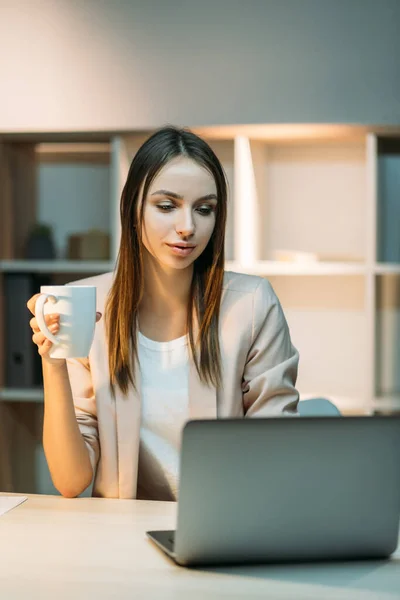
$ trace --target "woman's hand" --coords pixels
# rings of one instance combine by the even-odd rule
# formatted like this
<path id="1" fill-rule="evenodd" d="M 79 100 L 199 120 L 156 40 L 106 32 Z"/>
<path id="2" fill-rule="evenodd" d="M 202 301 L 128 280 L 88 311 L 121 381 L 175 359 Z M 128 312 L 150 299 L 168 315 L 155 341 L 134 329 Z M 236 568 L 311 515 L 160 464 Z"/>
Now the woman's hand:
<path id="1" fill-rule="evenodd" d="M 35 315 L 35 308 L 36 302 L 40 294 L 36 294 L 31 297 L 27 303 L 27 307 L 34 316 L 31 319 L 29 324 L 33 332 L 32 339 L 38 348 L 38 352 L 42 358 L 44 360 L 51 364 L 59 365 L 65 362 L 65 359 L 58 359 L 49 357 L 49 352 L 53 344 L 40 330 Z M 45 315 L 45 320 L 47 327 L 55 336 L 59 330 L 60 322 L 60 315 L 55 313 L 49 315 Z M 101 313 L 97 312 L 96 315 L 96 323 L 101 319 Z"/>

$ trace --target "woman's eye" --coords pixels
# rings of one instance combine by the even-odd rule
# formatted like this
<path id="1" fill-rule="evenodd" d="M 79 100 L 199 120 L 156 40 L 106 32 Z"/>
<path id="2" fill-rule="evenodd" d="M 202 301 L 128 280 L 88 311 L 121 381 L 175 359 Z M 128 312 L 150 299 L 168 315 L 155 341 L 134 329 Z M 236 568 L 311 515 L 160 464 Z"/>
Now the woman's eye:
<path id="1" fill-rule="evenodd" d="M 213 210 L 214 209 L 210 206 L 203 206 L 205 207 L 200 207 L 197 209 L 200 214 L 204 216 L 210 215 Z"/>
<path id="2" fill-rule="evenodd" d="M 157 205 L 157 208 L 163 212 L 167 212 L 173 209 L 174 207 L 173 205 L 169 204 L 159 204 L 161 205 Z"/>

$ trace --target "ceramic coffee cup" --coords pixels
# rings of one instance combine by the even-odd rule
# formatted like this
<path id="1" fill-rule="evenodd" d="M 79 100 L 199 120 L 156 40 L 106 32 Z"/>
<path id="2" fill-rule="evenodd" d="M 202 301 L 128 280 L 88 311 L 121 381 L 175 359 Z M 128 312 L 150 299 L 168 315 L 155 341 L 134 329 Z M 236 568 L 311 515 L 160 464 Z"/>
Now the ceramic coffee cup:
<path id="1" fill-rule="evenodd" d="M 41 294 L 36 301 L 35 312 L 36 319 L 40 330 L 53 344 L 49 352 L 50 358 L 82 358 L 88 356 L 93 340 L 96 321 L 96 286 L 61 286 L 42 286 L 40 290 Z M 60 328 L 56 335 L 50 332 L 45 321 L 45 315 L 58 313 L 60 316 Z"/>

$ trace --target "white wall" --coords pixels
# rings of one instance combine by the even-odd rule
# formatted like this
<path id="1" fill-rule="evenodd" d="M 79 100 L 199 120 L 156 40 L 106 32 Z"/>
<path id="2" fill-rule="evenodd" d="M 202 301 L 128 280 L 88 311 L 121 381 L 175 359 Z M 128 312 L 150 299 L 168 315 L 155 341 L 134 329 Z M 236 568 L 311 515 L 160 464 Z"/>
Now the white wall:
<path id="1" fill-rule="evenodd" d="M 247 122 L 331 122 L 398 123 L 400 118 L 399 35 L 400 1 L 394 0 L 185 0 L 0 0 L 0 132 L 20 130 L 115 130 L 157 126 L 166 122 L 192 125 Z"/>

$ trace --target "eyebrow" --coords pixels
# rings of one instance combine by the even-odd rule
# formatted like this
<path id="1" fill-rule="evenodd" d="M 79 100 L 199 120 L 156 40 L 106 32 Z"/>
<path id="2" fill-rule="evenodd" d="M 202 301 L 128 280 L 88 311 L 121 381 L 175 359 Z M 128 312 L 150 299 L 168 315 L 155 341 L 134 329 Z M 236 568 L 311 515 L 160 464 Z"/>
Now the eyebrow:
<path id="1" fill-rule="evenodd" d="M 180 195 L 170 191 L 161 189 L 151 194 L 151 196 L 160 195 L 165 195 L 177 200 L 183 200 L 183 196 Z M 217 198 L 216 194 L 212 193 L 201 197 L 196 200 L 196 202 L 212 200 L 217 200 Z"/>

